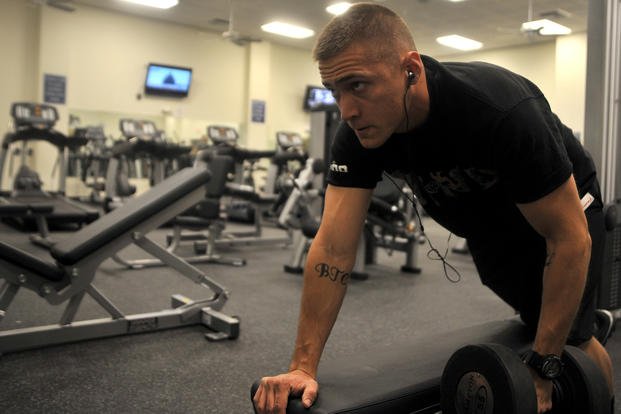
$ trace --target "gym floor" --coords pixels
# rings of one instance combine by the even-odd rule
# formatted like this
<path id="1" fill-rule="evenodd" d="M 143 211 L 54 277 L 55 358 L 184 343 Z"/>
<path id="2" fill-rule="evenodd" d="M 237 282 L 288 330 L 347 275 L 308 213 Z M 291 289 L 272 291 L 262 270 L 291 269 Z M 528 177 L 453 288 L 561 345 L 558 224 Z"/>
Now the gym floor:
<path id="1" fill-rule="evenodd" d="M 294 341 L 302 277 L 282 272 L 290 257 L 292 247 L 241 246 L 218 249 L 224 255 L 244 257 L 248 264 L 241 268 L 208 264 L 198 264 L 209 276 L 225 285 L 232 295 L 222 311 L 241 318 L 241 336 L 235 341 L 209 342 L 204 339 L 205 328 L 197 326 L 152 333 L 96 340 L 7 354 L 0 357 L 0 412 L 5 414 L 46 413 L 206 413 L 228 414 L 253 413 L 248 392 L 253 381 L 263 376 L 279 373 L 287 368 Z M 418 275 L 400 273 L 399 268 L 405 259 L 403 253 L 395 252 L 391 256 L 381 249 L 378 255 L 378 264 L 368 267 L 370 278 L 365 281 L 352 280 L 339 318 L 324 352 L 322 364 L 370 348 L 374 349 L 401 342 L 414 335 L 429 335 L 487 321 L 510 317 L 514 312 L 480 283 L 470 256 L 449 253 L 448 261 L 462 273 L 460 283 L 451 283 L 444 276 L 441 263 L 427 259 L 427 246 L 421 246 L 418 255 L 423 272 Z M 141 313 L 169 308 L 171 294 L 180 293 L 194 299 L 209 296 L 209 292 L 165 267 L 126 271 L 110 259 L 102 264 L 94 283 L 126 313 Z M 64 307 L 51 307 L 30 291 L 20 291 L 2 324 L 1 329 L 56 323 Z M 621 335 L 618 331 L 606 346 L 616 368 L 616 395 L 621 396 Z M 425 227 L 435 246 L 444 251 L 449 233 L 427 219 Z M 35 248 L 28 243 L 27 236 L 2 225 L 0 237 L 31 251 Z M 77 319 L 89 319 L 107 316 L 91 301 L 85 300 Z M 143 252 L 129 247 L 122 256 L 137 259 Z M 158 230 L 153 237 L 163 240 L 168 230 Z"/>

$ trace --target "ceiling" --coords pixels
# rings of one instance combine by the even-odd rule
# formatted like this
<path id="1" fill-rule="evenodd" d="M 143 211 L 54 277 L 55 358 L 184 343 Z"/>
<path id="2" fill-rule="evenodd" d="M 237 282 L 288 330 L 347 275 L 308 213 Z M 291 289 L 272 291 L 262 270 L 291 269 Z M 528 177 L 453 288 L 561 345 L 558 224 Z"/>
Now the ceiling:
<path id="1" fill-rule="evenodd" d="M 530 1 L 532 5 L 532 14 L 535 20 L 548 13 L 556 13 L 550 19 L 569 27 L 576 33 L 585 32 L 587 27 L 588 0 L 467 0 L 455 3 L 446 0 L 374 0 L 393 9 L 404 18 L 412 30 L 417 47 L 422 53 L 438 56 L 447 56 L 458 52 L 434 42 L 436 37 L 449 34 L 459 34 L 484 43 L 484 50 L 551 40 L 534 34 L 528 35 L 520 32 L 521 23 L 527 20 Z M 233 9 L 234 30 L 244 35 L 251 36 L 275 43 L 311 50 L 316 36 L 306 40 L 292 40 L 262 32 L 259 26 L 270 21 L 277 20 L 300 25 L 313 29 L 317 34 L 332 16 L 325 11 L 325 7 L 340 0 L 180 0 L 177 6 L 167 10 L 160 10 L 126 3 L 120 0 L 59 0 L 63 2 L 69 1 L 78 13 L 81 4 L 190 26 L 219 33 L 226 32 L 231 4 Z"/>

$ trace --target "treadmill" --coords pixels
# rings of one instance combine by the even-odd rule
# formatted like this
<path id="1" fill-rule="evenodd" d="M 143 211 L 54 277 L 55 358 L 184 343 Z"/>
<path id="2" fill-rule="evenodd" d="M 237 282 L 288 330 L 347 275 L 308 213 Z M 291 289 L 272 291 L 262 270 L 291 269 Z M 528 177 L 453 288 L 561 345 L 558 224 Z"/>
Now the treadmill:
<path id="1" fill-rule="evenodd" d="M 43 104 L 20 102 L 12 104 L 11 113 L 14 123 L 14 131 L 5 134 L 0 150 L 0 184 L 9 155 L 12 144 L 21 143 L 21 148 L 19 169 L 13 180 L 13 189 L 0 191 L 0 214 L 5 221 L 23 230 L 30 230 L 35 223 L 40 234 L 33 238 L 33 242 L 49 247 L 51 243 L 48 232 L 48 227 L 67 229 L 76 229 L 99 218 L 99 211 L 76 203 L 65 196 L 66 166 L 66 149 L 86 144 L 87 140 L 83 138 L 68 138 L 53 128 L 58 119 L 58 113 L 55 107 Z M 37 173 L 26 165 L 27 157 L 27 145 L 29 141 L 47 141 L 58 150 L 57 164 L 59 181 L 59 191 L 54 193 L 45 191 L 41 188 L 41 181 Z"/>

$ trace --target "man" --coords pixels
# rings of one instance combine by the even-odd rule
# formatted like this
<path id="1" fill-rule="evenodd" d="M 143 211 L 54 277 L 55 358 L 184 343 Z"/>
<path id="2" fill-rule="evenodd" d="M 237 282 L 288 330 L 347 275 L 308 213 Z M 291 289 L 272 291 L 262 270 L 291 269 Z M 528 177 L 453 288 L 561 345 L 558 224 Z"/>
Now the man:
<path id="1" fill-rule="evenodd" d="M 306 408 L 313 404 L 318 392 L 316 377 L 319 360 L 343 300 L 373 187 L 384 171 L 405 179 L 431 217 L 455 234 L 466 238 L 482 282 L 518 311 L 523 320 L 536 334 L 528 362 L 536 388 L 539 413 L 552 408 L 550 373 L 541 369 L 540 359 L 553 362 L 567 343 L 581 347 L 602 369 L 613 392 L 611 362 L 605 348 L 592 336 L 597 279 L 595 274 L 587 277 L 590 261 L 601 261 L 603 228 L 602 205 L 592 161 L 566 126 L 554 115 L 540 90 L 527 80 L 504 69 L 486 63 L 440 63 L 417 52 L 412 36 L 403 20 L 385 6 L 361 2 L 328 24 L 318 39 L 314 53 L 324 85 L 334 93 L 343 121 L 332 144 L 332 161 L 340 167 L 329 171 L 322 223 L 307 258 L 297 338 L 289 373 L 263 378 L 253 401 L 259 413 L 285 413 L 288 395 L 300 396 Z"/>

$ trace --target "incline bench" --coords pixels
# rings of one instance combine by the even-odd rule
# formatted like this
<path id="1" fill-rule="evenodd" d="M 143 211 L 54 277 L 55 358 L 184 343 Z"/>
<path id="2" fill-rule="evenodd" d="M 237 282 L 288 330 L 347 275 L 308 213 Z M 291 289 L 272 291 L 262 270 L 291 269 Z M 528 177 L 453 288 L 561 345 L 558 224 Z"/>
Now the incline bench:
<path id="1" fill-rule="evenodd" d="M 0 331 L 0 353 L 89 339 L 149 331 L 202 323 L 215 332 L 207 335 L 208 339 L 236 338 L 239 333 L 239 321 L 220 312 L 228 298 L 228 293 L 223 286 L 212 280 L 197 268 L 149 239 L 146 235 L 204 199 L 210 172 L 205 166 L 184 169 L 158 184 L 151 189 L 54 245 L 50 252 L 50 260 L 43 260 L 4 242 L 0 242 L 0 276 L 5 282 L 0 288 L 0 322 L 5 315 L 10 304 L 22 286 L 33 291 L 54 306 L 69 301 L 58 324 Z M 172 309 L 135 315 L 125 315 L 93 285 L 93 279 L 101 263 L 132 243 L 159 259 L 193 281 L 209 289 L 214 294 L 206 299 L 194 301 L 179 295 L 172 295 Z M 111 318 L 83 321 L 73 320 L 86 293 L 110 314 Z"/>
<path id="2" fill-rule="evenodd" d="M 318 377 L 319 387 L 319 395 L 313 406 L 308 410 L 303 407 L 300 398 L 290 398 L 287 409 L 287 414 L 386 414 L 432 414 L 440 411 L 440 386 L 443 369 L 451 356 L 456 350 L 468 344 L 479 343 L 500 343 L 519 352 L 527 350 L 532 340 L 532 336 L 517 318 L 486 323 L 441 334 L 413 339 L 411 343 L 358 353 L 349 357 L 329 361 L 320 366 Z M 252 385 L 251 399 L 259 386 L 259 380 Z"/>

